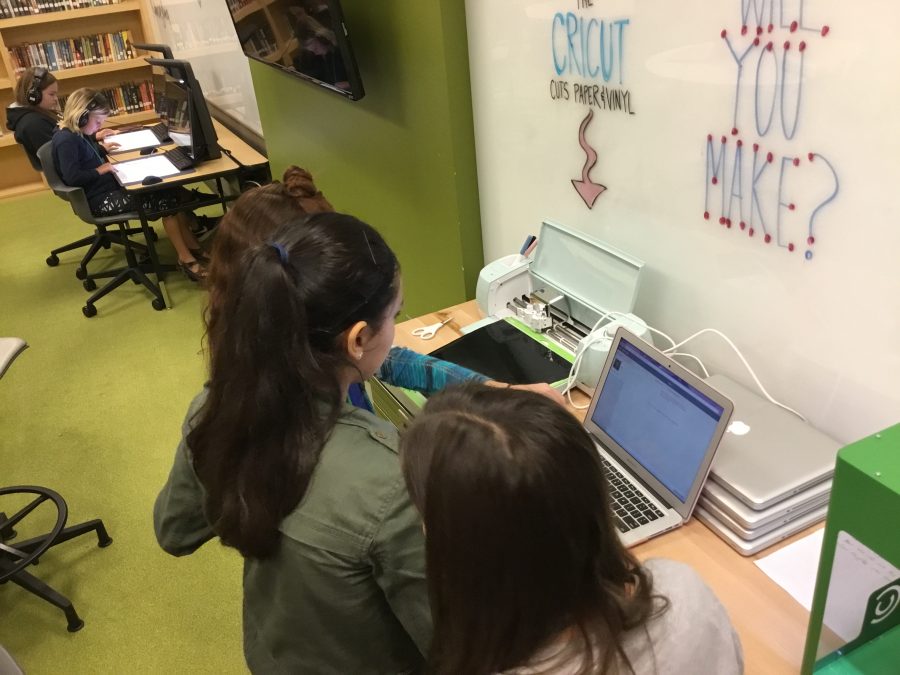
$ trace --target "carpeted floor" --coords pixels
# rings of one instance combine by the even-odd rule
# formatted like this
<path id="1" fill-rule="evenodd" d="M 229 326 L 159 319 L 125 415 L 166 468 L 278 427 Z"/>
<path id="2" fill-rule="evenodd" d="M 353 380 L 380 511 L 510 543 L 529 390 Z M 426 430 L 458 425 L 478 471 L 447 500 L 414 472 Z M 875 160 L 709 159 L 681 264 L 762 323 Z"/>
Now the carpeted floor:
<path id="1" fill-rule="evenodd" d="M 204 360 L 201 351 L 203 292 L 180 275 L 172 274 L 168 286 L 175 309 L 159 312 L 152 310 L 148 292 L 130 283 L 98 302 L 98 316 L 87 320 L 80 311 L 86 294 L 73 274 L 81 253 L 63 254 L 60 266 L 50 269 L 44 261 L 50 249 L 88 234 L 88 227 L 74 217 L 68 205 L 48 193 L 0 201 L 0 336 L 20 336 L 30 345 L 0 381 L 0 485 L 37 484 L 59 491 L 69 504 L 69 524 L 101 517 L 115 543 L 101 550 L 91 534 L 51 549 L 31 571 L 71 599 L 86 625 L 80 632 L 69 634 L 62 611 L 8 583 L 0 586 L 0 641 L 28 673 L 244 673 L 240 625 L 241 567 L 239 555 L 212 542 L 192 556 L 176 560 L 157 548 L 152 528 L 152 503 L 168 472 L 186 408 L 204 379 Z M 103 265 L 117 262 L 116 250 L 102 252 Z M 174 258 L 163 235 L 159 248 L 166 260 Z"/>

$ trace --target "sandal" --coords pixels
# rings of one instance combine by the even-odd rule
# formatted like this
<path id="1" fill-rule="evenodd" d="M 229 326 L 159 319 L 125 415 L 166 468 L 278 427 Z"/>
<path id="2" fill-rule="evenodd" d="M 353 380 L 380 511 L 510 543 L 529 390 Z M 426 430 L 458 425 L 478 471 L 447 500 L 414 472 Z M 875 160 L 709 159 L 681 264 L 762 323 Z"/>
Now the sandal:
<path id="1" fill-rule="evenodd" d="M 203 265 L 209 265 L 209 258 L 204 250 L 199 248 L 197 249 L 189 249 L 189 252 L 192 254 L 196 261 L 199 261 Z"/>
<path id="2" fill-rule="evenodd" d="M 178 260 L 176 266 L 188 279 L 195 283 L 199 283 L 205 280 L 206 276 L 206 271 L 200 260 L 184 261 Z"/>

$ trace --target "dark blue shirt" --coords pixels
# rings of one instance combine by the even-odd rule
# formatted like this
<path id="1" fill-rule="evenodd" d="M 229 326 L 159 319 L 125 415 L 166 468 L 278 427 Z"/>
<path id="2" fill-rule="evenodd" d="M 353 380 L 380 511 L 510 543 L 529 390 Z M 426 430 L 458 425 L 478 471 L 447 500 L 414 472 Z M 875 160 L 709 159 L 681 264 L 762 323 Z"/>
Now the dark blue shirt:
<path id="1" fill-rule="evenodd" d="M 84 135 L 63 128 L 56 131 L 52 138 L 53 160 L 58 173 L 67 185 L 83 188 L 92 210 L 111 192 L 120 189 L 119 183 L 111 173 L 99 174 L 96 169 L 106 162 L 106 152 L 104 148 Z"/>

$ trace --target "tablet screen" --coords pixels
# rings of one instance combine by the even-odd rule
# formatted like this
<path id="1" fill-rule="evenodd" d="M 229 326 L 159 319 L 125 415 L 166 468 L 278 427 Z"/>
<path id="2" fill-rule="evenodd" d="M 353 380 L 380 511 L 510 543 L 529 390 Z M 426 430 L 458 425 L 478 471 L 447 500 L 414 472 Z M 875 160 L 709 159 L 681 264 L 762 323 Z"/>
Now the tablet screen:
<path id="1" fill-rule="evenodd" d="M 506 321 L 498 321 L 473 331 L 430 354 L 435 357 L 469 368 L 496 380 L 513 384 L 528 384 L 542 382 L 553 383 L 567 378 L 571 365 L 565 359 Z"/>

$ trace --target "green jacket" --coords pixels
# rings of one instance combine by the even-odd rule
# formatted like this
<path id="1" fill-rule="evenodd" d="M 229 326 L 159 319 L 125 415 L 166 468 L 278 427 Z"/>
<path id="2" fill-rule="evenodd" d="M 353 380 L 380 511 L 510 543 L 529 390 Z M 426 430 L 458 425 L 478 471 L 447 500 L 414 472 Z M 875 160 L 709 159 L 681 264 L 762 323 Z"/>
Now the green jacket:
<path id="1" fill-rule="evenodd" d="M 420 517 L 411 502 L 402 477 L 397 450 L 397 429 L 364 411 L 347 405 L 320 457 L 307 492 L 296 509 L 281 522 L 282 543 L 275 557 L 265 560 L 245 559 L 243 612 L 244 652 L 253 673 L 308 673 L 313 674 L 408 673 L 422 670 L 432 631 L 425 578 L 424 538 Z M 203 489 L 193 470 L 185 440 L 192 418 L 205 399 L 205 391 L 196 398 L 189 409 L 171 473 L 154 506 L 154 522 L 157 539 L 163 550 L 178 556 L 190 554 L 215 535 L 203 513 Z"/>

